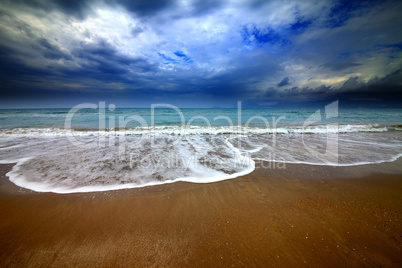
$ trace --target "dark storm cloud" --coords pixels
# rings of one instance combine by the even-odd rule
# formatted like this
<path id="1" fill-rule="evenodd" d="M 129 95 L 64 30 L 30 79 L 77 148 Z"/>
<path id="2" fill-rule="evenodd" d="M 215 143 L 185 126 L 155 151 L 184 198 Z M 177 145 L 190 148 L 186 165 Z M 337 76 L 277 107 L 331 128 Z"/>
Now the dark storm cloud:
<path id="1" fill-rule="evenodd" d="M 367 107 L 371 107 L 380 108 L 385 106 L 397 108 L 401 108 L 402 92 L 400 82 L 402 78 L 402 74 L 401 69 L 393 73 L 392 73 L 381 79 L 374 79 L 366 83 L 361 83 L 357 82 L 358 78 L 354 77 L 345 82 L 341 90 L 333 92 L 332 98 L 335 98 L 347 104 L 351 104 L 357 106 L 364 104 Z"/>
<path id="2" fill-rule="evenodd" d="M 362 96 L 369 94 L 381 96 L 388 98 L 400 97 L 402 93 L 401 89 L 400 84 L 402 80 L 402 70 L 400 69 L 382 78 L 375 78 L 371 80 L 366 83 L 358 82 L 359 77 L 353 77 L 346 81 L 343 85 L 341 90 L 342 94 L 350 94 L 348 93 L 355 94 L 361 92 L 363 93 Z"/>
<path id="3" fill-rule="evenodd" d="M 132 99 L 155 101 L 190 101 L 217 104 L 242 100 L 252 104 L 328 100 L 335 99 L 350 100 L 365 96 L 370 99 L 401 100 L 402 39 L 400 35 L 402 4 L 397 1 L 322 1 L 318 2 L 242 1 L 231 3 L 224 1 L 167 1 L 89 0 L 85 1 L 5 0 L 0 7 L 0 93 L 3 100 L 9 96 L 52 97 L 58 94 L 76 98 L 80 96 L 118 100 Z"/>
<path id="4" fill-rule="evenodd" d="M 105 0 L 106 5 L 107 4 L 114 5 L 118 5 L 123 7 L 132 12 L 140 16 L 147 16 L 152 15 L 164 9 L 169 7 L 175 3 L 174 1 L 170 0 L 148 0 L 144 1 L 140 0 Z"/>
<path id="5" fill-rule="evenodd" d="M 285 77 L 276 85 L 279 87 L 281 87 L 289 85 L 290 83 L 289 77 Z"/>
<path id="6" fill-rule="evenodd" d="M 89 45 L 85 44 L 81 44 L 78 49 L 72 50 L 72 55 L 81 60 L 84 61 L 86 66 L 90 65 L 97 66 L 100 68 L 114 69 L 113 68 L 119 69 L 123 69 L 129 66 L 134 66 L 138 70 L 142 72 L 148 72 L 154 70 L 152 64 L 148 64 L 147 60 L 144 58 L 136 58 L 124 56 L 119 54 L 117 50 L 110 44 L 106 40 L 100 39 L 97 43 Z"/>
<path id="7" fill-rule="evenodd" d="M 39 38 L 36 43 L 37 44 L 32 44 L 32 47 L 37 50 L 40 50 L 43 56 L 50 59 L 55 60 L 61 59 L 72 60 L 71 56 L 66 53 L 61 51 L 57 46 L 51 44 L 47 39 L 43 38 Z"/>
<path id="8" fill-rule="evenodd" d="M 367 12 L 367 8 L 372 8 L 376 5 L 381 3 L 383 1 L 375 0 L 364 0 L 356 1 L 343 0 L 339 1 L 336 1 L 334 5 L 331 9 L 326 22 L 329 27 L 334 28 L 343 26 L 351 18 L 359 15 L 363 12 Z"/>
<path id="9" fill-rule="evenodd" d="M 192 13 L 195 15 L 199 15 L 206 14 L 215 10 L 223 5 L 222 1 L 218 0 L 197 0 L 192 2 Z"/>
<path id="10" fill-rule="evenodd" d="M 322 100 L 322 97 L 325 96 L 331 95 L 333 92 L 332 88 L 324 85 L 322 85 L 315 88 L 307 87 L 293 87 L 284 89 L 280 91 L 277 90 L 273 87 L 268 88 L 260 98 L 268 98 L 272 100 L 289 101 L 295 100 L 297 101 L 309 99 L 310 100 Z"/>
<path id="11" fill-rule="evenodd" d="M 284 102 L 305 101 L 315 102 L 319 101 L 320 105 L 334 100 L 338 100 L 347 106 L 351 104 L 359 106 L 364 100 L 364 104 L 374 107 L 382 107 L 383 105 L 392 104 L 390 107 L 396 107 L 393 105 L 399 105 L 402 98 L 402 92 L 400 84 L 402 77 L 402 70 L 399 70 L 381 79 L 373 79 L 365 83 L 359 81 L 359 77 L 352 77 L 343 83 L 342 87 L 339 89 L 329 86 L 323 85 L 313 88 L 309 87 L 294 87 L 279 91 L 272 87 L 267 89 L 264 94 L 259 97 L 274 100 L 279 100 Z"/>
<path id="12" fill-rule="evenodd" d="M 139 0 L 12 0 L 14 1 L 4 0 L 4 3 L 14 6 L 23 7 L 29 7 L 33 9 L 41 10 L 47 12 L 55 10 L 80 19 L 84 19 L 92 10 L 98 6 L 105 4 L 113 6 L 120 6 L 139 16 L 146 16 L 154 14 L 164 9 L 174 5 L 175 1 L 169 0 L 145 0 L 147 1 Z"/>
<path id="13" fill-rule="evenodd" d="M 323 64 L 322 67 L 327 68 L 334 71 L 342 71 L 347 69 L 353 67 L 359 66 L 360 64 L 352 62 L 338 61 L 340 62 L 332 62 Z"/>
<path id="14" fill-rule="evenodd" d="M 2 0 L 3 4 L 12 6 L 16 6 L 20 8 L 31 8 L 33 12 L 33 10 L 43 11 L 48 12 L 57 10 L 71 16 L 83 19 L 91 9 L 91 5 L 100 1 L 92 0 L 41 0 Z"/>
<path id="15" fill-rule="evenodd" d="M 303 19 L 305 18 L 298 17 L 296 21 L 290 25 L 290 31 L 294 32 L 299 34 L 304 32 L 313 22 L 313 20 Z"/>
<path id="16" fill-rule="evenodd" d="M 69 67 L 61 71 L 65 79 L 71 78 L 78 79 L 91 79 L 95 81 L 102 81 L 106 83 L 118 82 L 121 83 L 123 88 L 129 88 L 135 86 L 137 86 L 142 83 L 146 84 L 147 76 L 141 76 L 141 74 L 156 72 L 158 67 L 149 62 L 144 58 L 132 58 L 119 55 L 117 50 L 116 50 L 104 40 L 100 40 L 98 43 L 91 45 L 83 45 L 78 49 L 72 51 L 73 56 L 82 62 L 80 67 L 71 69 Z M 107 84 L 103 86 L 97 84 L 95 90 L 105 90 L 108 86 Z"/>
<path id="17" fill-rule="evenodd" d="M 17 58 L 14 56 L 19 55 L 19 51 L 11 48 L 0 45 L 0 92 L 1 98 L 6 99 L 11 96 L 21 97 L 21 93 L 38 90 L 33 84 L 34 83 L 40 81 L 44 78 L 49 78 L 57 76 L 54 70 L 50 70 L 43 68 L 37 68 L 30 66 L 23 60 Z"/>

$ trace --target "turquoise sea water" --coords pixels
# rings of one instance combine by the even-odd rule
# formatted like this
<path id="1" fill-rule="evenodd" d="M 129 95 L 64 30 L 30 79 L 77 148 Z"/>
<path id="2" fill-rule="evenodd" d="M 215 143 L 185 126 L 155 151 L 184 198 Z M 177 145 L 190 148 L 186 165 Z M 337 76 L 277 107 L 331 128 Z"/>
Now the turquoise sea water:
<path id="1" fill-rule="evenodd" d="M 338 109 L 337 102 L 318 110 L 314 109 L 181 109 L 171 106 L 154 109 L 126 109 L 93 105 L 93 107 L 79 107 L 75 110 L 65 109 L 26 109 L 0 110 L 0 163 L 17 163 L 8 175 L 15 184 L 36 191 L 63 193 L 98 191 L 137 187 L 182 181 L 201 183 L 212 182 L 239 177 L 254 171 L 256 161 L 264 160 L 272 163 L 269 168 L 286 168 L 286 163 L 301 163 L 315 165 L 336 165 L 341 166 L 362 165 L 394 161 L 402 156 L 402 110 L 376 110 Z"/>
<path id="2" fill-rule="evenodd" d="M 252 118 L 257 116 L 265 118 L 272 126 L 272 120 L 277 120 L 281 118 L 278 122 L 279 125 L 302 125 L 307 118 L 318 110 L 316 109 L 208 109 L 193 109 L 185 108 L 177 110 L 170 108 L 117 108 L 112 111 L 105 107 L 104 113 L 98 109 L 81 109 L 74 113 L 72 122 L 74 127 L 81 128 L 95 129 L 99 128 L 99 121 L 100 115 L 105 114 L 105 126 L 107 127 L 111 125 L 109 120 L 114 120 L 116 126 L 120 117 L 127 118 L 134 115 L 139 116 L 144 119 L 149 127 L 153 117 L 155 126 L 168 125 L 179 125 L 183 123 L 188 124 L 190 119 L 197 117 L 189 123 L 192 125 L 197 125 L 226 126 L 230 125 L 230 121 L 221 117 L 226 117 L 234 124 L 245 124 Z M 37 127 L 38 128 L 64 128 L 66 116 L 70 111 L 70 109 L 8 109 L 6 110 L 0 110 L 0 128 L 4 129 Z M 339 109 L 338 115 L 335 121 L 340 124 L 377 124 L 381 126 L 388 126 L 402 124 L 402 110 Z M 260 118 L 255 118 L 249 122 L 249 126 L 263 127 L 267 124 Z M 141 124 L 135 120 L 131 120 L 126 127 L 140 126 Z M 323 124 L 326 122 L 317 122 L 317 124 Z M 181 113 L 185 119 L 182 121 Z"/>

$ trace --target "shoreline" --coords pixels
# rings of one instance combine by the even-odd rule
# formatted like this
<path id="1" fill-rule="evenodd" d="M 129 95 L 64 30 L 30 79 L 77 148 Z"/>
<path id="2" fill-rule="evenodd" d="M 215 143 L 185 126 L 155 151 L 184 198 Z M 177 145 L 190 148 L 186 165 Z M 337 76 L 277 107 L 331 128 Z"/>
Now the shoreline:
<path id="1" fill-rule="evenodd" d="M 335 167 L 288 164 L 284 170 L 258 168 L 249 175 L 213 183 L 201 184 L 181 182 L 141 188 L 99 192 L 64 194 L 38 193 L 15 186 L 4 175 L 14 165 L 0 165 L 0 248 L 0 263 L 10 267 L 43 265 L 64 266 L 142 266 L 149 267 L 172 266 L 221 267 L 234 266 L 337 266 L 346 265 L 392 266 L 396 267 L 402 263 L 401 250 L 401 211 L 402 175 L 400 160 L 390 163 L 350 167 Z"/>
<path id="2" fill-rule="evenodd" d="M 99 190 L 68 192 L 37 191 L 12 183 L 6 175 L 17 163 L 7 164 L 0 164 L 0 178 L 5 178 L 7 182 L 3 179 L 0 182 L 0 192 L 17 193 L 50 193 L 58 195 L 101 193 L 103 192 L 126 191 L 132 191 L 138 188 L 140 191 L 154 187 L 163 187 L 170 184 L 205 184 L 218 183 L 224 181 L 236 179 L 250 175 L 261 174 L 262 171 L 265 176 L 280 178 L 284 176 L 305 179 L 321 179 L 358 178 L 378 174 L 402 174 L 402 157 L 398 157 L 397 159 L 391 162 L 387 161 L 384 162 L 358 165 L 350 165 L 332 166 L 319 164 L 293 163 L 286 163 L 256 159 L 254 160 L 255 164 L 254 170 L 239 176 L 226 178 L 221 180 L 201 182 L 197 182 L 182 180 L 169 180 L 165 182 L 154 181 L 144 185 L 137 185 L 133 187 Z"/>

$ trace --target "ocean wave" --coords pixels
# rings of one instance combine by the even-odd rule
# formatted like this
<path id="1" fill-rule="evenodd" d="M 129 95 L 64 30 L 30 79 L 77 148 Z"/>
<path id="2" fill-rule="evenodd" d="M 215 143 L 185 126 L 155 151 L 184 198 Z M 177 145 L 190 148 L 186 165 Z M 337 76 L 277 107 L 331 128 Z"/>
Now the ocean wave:
<path id="1" fill-rule="evenodd" d="M 373 161 L 365 161 L 346 163 L 339 163 L 332 165 L 335 166 L 345 167 L 350 166 L 357 166 L 368 165 L 386 163 L 394 162 L 395 161 L 402 157 L 402 153 L 390 156 L 386 159 L 379 160 Z M 278 163 L 300 164 L 310 165 L 327 166 L 329 165 L 326 163 L 320 162 L 300 161 L 286 161 L 277 159 L 265 158 L 253 158 L 254 161 L 259 161 L 257 160 L 264 161 Z"/>
<path id="2" fill-rule="evenodd" d="M 7 175 L 16 185 L 36 191 L 62 193 L 101 191 L 148 186 L 181 181 L 200 183 L 207 183 L 229 179 L 245 175 L 253 171 L 257 160 L 262 160 L 274 163 L 299 163 L 317 165 L 349 166 L 391 162 L 402 156 L 402 133 L 377 125 L 341 125 L 335 132 L 333 128 L 323 125 L 306 128 L 307 135 L 302 135 L 301 126 L 288 126 L 276 135 L 268 129 L 238 127 L 238 130 L 226 127 L 209 127 L 189 126 L 186 130 L 188 135 L 184 135 L 179 126 L 160 126 L 152 128 L 132 128 L 103 131 L 99 132 L 92 129 L 75 129 L 72 134 L 76 136 L 75 143 L 68 139 L 65 129 L 45 128 L 25 128 L 5 130 L 0 130 L 0 163 L 17 163 Z M 327 162 L 327 148 L 337 146 L 337 156 L 334 163 L 331 153 Z M 116 138 L 99 139 L 102 135 L 120 136 Z M 154 133 L 154 135 L 140 135 L 145 133 Z"/>
<path id="3" fill-rule="evenodd" d="M 318 125 L 305 127 L 301 126 L 282 126 L 275 128 L 246 127 L 241 125 L 235 126 L 190 126 L 166 125 L 151 127 L 140 127 L 118 128 L 106 129 L 102 130 L 87 128 L 63 129 L 65 128 L 24 128 L 0 129 L 0 135 L 29 136 L 64 136 L 68 132 L 78 136 L 93 135 L 130 135 L 157 134 L 186 135 L 206 135 L 229 134 L 239 134 L 243 135 L 252 134 L 304 134 L 327 133 L 343 133 L 366 132 L 385 132 L 391 130 L 402 130 L 398 127 L 388 126 L 381 126 L 377 124 L 358 124 L 352 125 L 349 124 L 345 125 Z"/>
<path id="4" fill-rule="evenodd" d="M 244 155 L 227 140 L 220 138 L 214 141 L 206 137 L 197 136 L 190 142 L 186 140 L 177 142 L 171 137 L 166 136 L 156 140 L 157 147 L 147 141 L 133 148 L 128 144 L 124 151 L 118 146 L 90 150 L 75 146 L 66 142 L 54 145 L 44 142 L 25 148 L 19 152 L 10 147 L 10 151 L 4 153 L 9 160 L 3 159 L 0 163 L 9 163 L 11 159 L 18 162 L 7 175 L 12 182 L 19 186 L 40 192 L 71 193 L 78 192 L 89 192 L 141 187 L 181 181 L 203 183 L 209 183 L 233 178 L 248 174 L 254 170 L 254 160 Z"/>

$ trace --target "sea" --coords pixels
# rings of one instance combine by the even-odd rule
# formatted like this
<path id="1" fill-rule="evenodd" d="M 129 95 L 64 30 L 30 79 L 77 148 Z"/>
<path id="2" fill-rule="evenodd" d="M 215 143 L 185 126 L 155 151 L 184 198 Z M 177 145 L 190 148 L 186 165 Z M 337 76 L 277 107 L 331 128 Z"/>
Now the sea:
<path id="1" fill-rule="evenodd" d="M 39 192 L 69 193 L 103 191 L 150 186 L 181 181 L 196 183 L 208 183 L 231 179 L 251 173 L 259 162 L 265 163 L 264 168 L 284 169 L 288 163 L 336 166 L 353 166 L 395 161 L 402 156 L 402 110 L 370 109 L 341 109 L 336 101 L 320 109 L 304 108 L 278 109 L 249 109 L 240 107 L 229 109 L 218 108 L 210 109 L 179 108 L 169 104 L 160 104 L 145 108 L 120 108 L 100 102 L 89 104 L 81 104 L 71 109 L 0 109 L 0 164 L 17 163 L 7 175 L 15 185 Z"/>

